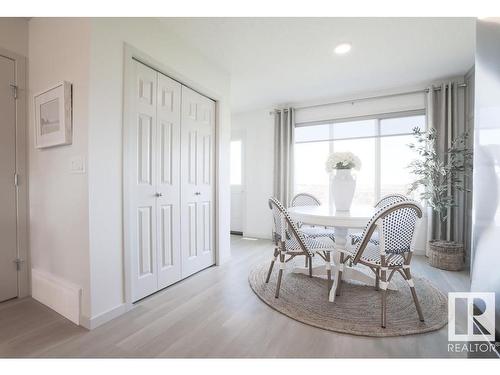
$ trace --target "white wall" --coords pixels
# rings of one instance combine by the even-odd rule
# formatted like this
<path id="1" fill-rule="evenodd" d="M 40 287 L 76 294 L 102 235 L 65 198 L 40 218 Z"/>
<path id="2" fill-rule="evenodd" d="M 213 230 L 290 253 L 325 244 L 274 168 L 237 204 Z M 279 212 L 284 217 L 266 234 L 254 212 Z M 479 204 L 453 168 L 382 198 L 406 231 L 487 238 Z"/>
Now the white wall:
<path id="1" fill-rule="evenodd" d="M 28 56 L 28 22 L 27 18 L 0 18 L 0 48 L 4 48 L 19 55 L 26 57 Z"/>
<path id="2" fill-rule="evenodd" d="M 178 79 L 188 84 L 193 83 L 202 92 L 220 101 L 218 134 L 220 151 L 219 160 L 220 164 L 219 191 L 217 202 L 220 220 L 218 229 L 219 241 L 219 263 L 223 262 L 230 256 L 229 237 L 229 160 L 230 116 L 229 107 L 230 83 L 229 76 L 172 33 L 159 20 L 150 19 L 92 19 L 92 28 L 90 82 L 89 157 L 89 202 L 92 308 L 90 320 L 98 320 L 105 314 L 112 314 L 124 304 L 124 274 L 122 212 L 122 131 L 124 45 L 126 42 L 176 73 Z"/>
<path id="3" fill-rule="evenodd" d="M 274 117 L 269 114 L 270 108 L 240 113 L 232 115 L 231 120 L 232 131 L 236 132 L 244 130 L 245 134 L 244 157 L 244 170 L 245 188 L 243 230 L 245 236 L 261 238 L 271 238 L 272 224 L 272 219 L 268 205 L 268 200 L 273 194 L 274 142 Z"/>
<path id="4" fill-rule="evenodd" d="M 35 18 L 29 21 L 29 48 L 30 104 L 34 95 L 63 80 L 73 83 L 73 145 L 42 150 L 34 150 L 33 118 L 30 119 L 30 237 L 33 266 L 83 288 L 82 325 L 93 327 L 124 311 L 125 302 L 124 259 L 122 217 L 122 136 L 124 43 L 132 45 L 175 73 L 175 77 L 218 101 L 218 115 L 219 168 L 217 205 L 220 221 L 218 227 L 218 265 L 230 257 L 229 232 L 229 161 L 230 115 L 229 109 L 230 77 L 169 31 L 165 25 L 155 19 L 57 19 Z M 72 156 L 83 156 L 87 161 L 87 174 L 70 174 L 69 161 Z"/>
<path id="5" fill-rule="evenodd" d="M 90 288 L 88 222 L 88 180 L 86 174 L 70 174 L 70 158 L 74 156 L 86 157 L 88 145 L 88 117 L 90 30 L 90 21 L 86 19 L 43 19 L 33 18 L 29 23 L 29 142 L 29 160 L 30 242 L 32 266 L 83 288 L 82 314 L 86 315 L 90 314 Z M 64 80 L 73 83 L 73 143 L 70 145 L 38 150 L 34 148 L 33 96 Z"/>

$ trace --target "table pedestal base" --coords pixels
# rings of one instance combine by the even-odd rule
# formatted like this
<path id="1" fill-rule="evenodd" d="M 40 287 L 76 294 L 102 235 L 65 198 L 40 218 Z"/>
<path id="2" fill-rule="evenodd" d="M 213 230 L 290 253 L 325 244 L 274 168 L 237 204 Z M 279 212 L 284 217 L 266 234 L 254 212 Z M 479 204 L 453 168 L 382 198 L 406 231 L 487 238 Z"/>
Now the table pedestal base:
<path id="1" fill-rule="evenodd" d="M 347 228 L 343 227 L 334 227 L 335 231 L 335 242 L 332 260 L 329 268 L 325 263 L 322 265 L 316 265 L 312 267 L 312 273 L 313 277 L 327 278 L 327 273 L 328 269 L 332 269 L 332 286 L 329 293 L 329 301 L 334 302 L 337 293 L 340 258 L 341 251 L 345 251 L 348 234 Z M 345 281 L 350 280 L 375 287 L 376 280 L 375 276 L 368 268 L 360 266 L 353 266 L 351 267 L 344 265 L 342 273 L 342 280 Z M 306 267 L 295 267 L 292 272 L 309 275 L 309 269 Z M 388 289 L 394 290 L 389 285 Z"/>
<path id="2" fill-rule="evenodd" d="M 342 279 L 346 279 L 359 282 L 363 284 L 375 286 L 375 277 L 370 275 L 366 273 L 361 269 L 357 267 L 344 267 Z M 312 267 L 312 273 L 313 277 L 317 277 L 327 279 L 327 271 L 325 265 L 316 265 Z M 309 275 L 309 269 L 306 267 L 295 267 L 292 271 L 294 273 Z M 334 271 L 332 274 L 332 279 L 337 267 L 333 265 L 331 266 Z"/>

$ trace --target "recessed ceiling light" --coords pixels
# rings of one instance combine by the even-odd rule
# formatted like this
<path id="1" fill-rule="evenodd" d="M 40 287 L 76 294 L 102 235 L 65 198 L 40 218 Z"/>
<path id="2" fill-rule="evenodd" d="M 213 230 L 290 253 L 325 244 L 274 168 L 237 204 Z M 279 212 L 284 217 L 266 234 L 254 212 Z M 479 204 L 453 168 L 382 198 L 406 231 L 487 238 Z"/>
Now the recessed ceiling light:
<path id="1" fill-rule="evenodd" d="M 334 52 L 339 55 L 342 55 L 348 53 L 351 49 L 352 47 L 350 43 L 341 43 L 335 47 Z"/>

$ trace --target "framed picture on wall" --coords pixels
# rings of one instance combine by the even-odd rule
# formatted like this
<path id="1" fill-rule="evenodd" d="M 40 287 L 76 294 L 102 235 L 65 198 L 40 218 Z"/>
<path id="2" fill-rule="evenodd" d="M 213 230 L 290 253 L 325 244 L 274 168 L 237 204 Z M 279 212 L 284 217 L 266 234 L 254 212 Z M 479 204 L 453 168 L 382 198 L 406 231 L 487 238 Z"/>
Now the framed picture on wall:
<path id="1" fill-rule="evenodd" d="M 44 148 L 62 145 L 67 145 L 72 143 L 72 87 L 71 83 L 65 81 L 39 94 L 34 97 L 35 123 L 35 148 Z"/>

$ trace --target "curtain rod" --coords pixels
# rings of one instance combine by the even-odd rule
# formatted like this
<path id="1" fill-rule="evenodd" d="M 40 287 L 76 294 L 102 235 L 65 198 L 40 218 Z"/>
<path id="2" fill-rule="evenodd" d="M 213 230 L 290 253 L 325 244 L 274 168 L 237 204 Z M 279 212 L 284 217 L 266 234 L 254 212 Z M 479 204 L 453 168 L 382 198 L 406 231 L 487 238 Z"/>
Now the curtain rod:
<path id="1" fill-rule="evenodd" d="M 333 105 L 349 103 L 354 103 L 354 102 L 370 100 L 375 99 L 392 97 L 399 96 L 415 94 L 420 93 L 428 93 L 430 89 L 425 89 L 421 90 L 417 90 L 405 92 L 375 96 L 372 96 L 340 101 L 307 106 L 296 107 L 293 109 L 305 109 Z M 459 83 L 456 87 L 463 88 L 468 86 L 464 83 Z M 281 110 L 279 109 L 275 109 L 269 112 L 270 116 L 271 115 Z M 441 91 L 441 86 L 433 87 L 434 91 Z M 281 109 L 285 111 L 288 111 L 288 109 Z"/>

